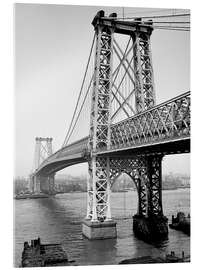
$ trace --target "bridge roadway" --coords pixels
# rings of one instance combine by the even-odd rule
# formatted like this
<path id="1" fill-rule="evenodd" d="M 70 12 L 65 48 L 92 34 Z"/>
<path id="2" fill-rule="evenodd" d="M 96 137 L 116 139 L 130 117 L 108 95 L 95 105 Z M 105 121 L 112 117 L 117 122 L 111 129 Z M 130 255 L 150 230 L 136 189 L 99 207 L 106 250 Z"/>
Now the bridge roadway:
<path id="1" fill-rule="evenodd" d="M 97 154 L 100 155 L 107 155 L 111 157 L 121 156 L 143 155 L 157 153 L 162 153 L 163 155 L 183 153 L 190 153 L 190 92 L 187 92 L 181 95 L 134 116 L 112 125 L 111 128 L 111 141 L 109 150 L 105 149 L 98 149 Z M 35 172 L 36 175 L 48 175 L 56 172 L 66 167 L 81 163 L 87 162 L 89 154 L 88 145 L 89 136 L 77 141 L 62 148 L 47 158 L 39 167 Z"/>

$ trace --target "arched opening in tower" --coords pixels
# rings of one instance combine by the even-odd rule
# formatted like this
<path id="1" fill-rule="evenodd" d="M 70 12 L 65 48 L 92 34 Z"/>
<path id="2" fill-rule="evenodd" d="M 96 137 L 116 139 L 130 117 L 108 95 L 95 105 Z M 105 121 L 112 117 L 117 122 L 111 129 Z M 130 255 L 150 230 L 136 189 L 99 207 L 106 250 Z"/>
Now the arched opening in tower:
<path id="1" fill-rule="evenodd" d="M 111 187 L 111 208 L 112 218 L 116 220 L 123 219 L 131 219 L 134 214 L 137 213 L 138 207 L 138 197 L 136 185 L 132 178 L 126 173 L 122 172 L 121 173 L 116 179 L 115 178 Z"/>

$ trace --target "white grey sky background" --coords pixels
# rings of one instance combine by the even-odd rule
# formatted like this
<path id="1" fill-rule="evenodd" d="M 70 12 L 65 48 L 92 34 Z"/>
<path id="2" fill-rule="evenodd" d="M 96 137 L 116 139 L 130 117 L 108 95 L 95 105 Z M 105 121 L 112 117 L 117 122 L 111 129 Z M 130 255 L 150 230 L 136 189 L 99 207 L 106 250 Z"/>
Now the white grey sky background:
<path id="1" fill-rule="evenodd" d="M 53 137 L 53 144 L 54 150 L 59 149 L 63 143 L 72 115 L 80 88 L 94 32 L 91 22 L 97 11 L 101 9 L 108 13 L 115 12 L 122 14 L 122 7 L 101 7 L 58 5 L 24 4 L 15 4 L 15 107 L 15 176 L 26 176 L 30 173 L 33 164 L 35 140 L 35 136 L 48 137 Z M 190 90 L 190 36 L 188 32 L 155 30 L 151 36 L 153 62 L 157 103 L 159 103 Z M 190 174 L 190 154 L 166 156 L 163 161 L 163 173 L 175 172 Z M 64 171 L 74 175 L 87 174 L 87 164 L 83 164 L 68 168 Z M 131 8 L 124 8 L 125 15 L 135 15 L 141 12 L 149 12 L 149 9 Z"/>

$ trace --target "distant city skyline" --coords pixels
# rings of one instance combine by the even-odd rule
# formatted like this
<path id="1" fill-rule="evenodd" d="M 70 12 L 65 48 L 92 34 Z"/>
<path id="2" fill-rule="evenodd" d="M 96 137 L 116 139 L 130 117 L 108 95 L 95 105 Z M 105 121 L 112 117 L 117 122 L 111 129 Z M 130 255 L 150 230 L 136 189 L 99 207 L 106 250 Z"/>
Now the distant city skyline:
<path id="1" fill-rule="evenodd" d="M 94 31 L 91 22 L 97 11 L 103 9 L 106 13 L 116 12 L 121 15 L 123 11 L 121 7 L 103 7 L 36 4 L 15 4 L 15 119 L 15 176 L 28 176 L 32 169 L 34 156 L 35 137 L 53 137 L 54 151 L 60 148 L 68 128 L 76 102 L 85 68 Z M 190 36 L 189 32 L 154 30 L 151 39 L 157 103 L 162 102 L 189 90 L 190 86 Z M 165 156 L 162 163 L 163 173 L 176 172 L 190 174 L 190 154 Z M 75 175 L 88 174 L 87 164 L 81 164 L 66 169 L 60 172 Z M 148 12 L 155 9 L 143 8 L 125 8 L 125 14 L 132 13 Z"/>

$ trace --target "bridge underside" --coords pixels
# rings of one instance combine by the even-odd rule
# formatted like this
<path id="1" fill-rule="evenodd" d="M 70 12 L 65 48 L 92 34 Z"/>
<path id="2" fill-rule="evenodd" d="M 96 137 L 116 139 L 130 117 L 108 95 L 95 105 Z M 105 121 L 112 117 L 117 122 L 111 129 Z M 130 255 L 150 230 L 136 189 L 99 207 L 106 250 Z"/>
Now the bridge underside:
<path id="1" fill-rule="evenodd" d="M 120 156 L 129 156 L 143 155 L 141 156 L 156 154 L 168 155 L 173 154 L 177 154 L 190 153 L 190 137 L 185 137 L 187 138 L 183 138 L 176 140 L 176 139 L 168 141 L 164 141 L 156 143 L 144 144 L 139 146 L 133 147 L 125 147 L 118 150 L 118 149 L 107 151 L 100 152 L 98 155 L 115 157 Z"/>
<path id="2" fill-rule="evenodd" d="M 168 141 L 157 142 L 148 144 L 144 144 L 139 146 L 130 147 L 126 147 L 119 149 L 114 149 L 102 151 L 97 156 L 119 157 L 136 156 L 140 156 L 160 154 L 164 155 L 177 154 L 190 153 L 190 137 L 184 137 L 186 138 L 176 139 Z M 43 166 L 37 171 L 36 175 L 42 175 L 47 176 L 51 174 L 55 173 L 67 167 L 82 163 L 88 162 L 88 156 L 84 156 L 82 153 L 85 149 L 82 149 L 81 153 L 76 155 L 69 156 L 53 160 Z"/>
<path id="3" fill-rule="evenodd" d="M 39 171 L 38 170 L 37 175 L 42 175 L 47 176 L 51 174 L 55 173 L 67 167 L 72 166 L 78 164 L 87 162 L 88 161 L 84 158 L 79 157 L 81 158 L 66 159 L 55 161 L 49 164 L 48 164 Z"/>
<path id="4" fill-rule="evenodd" d="M 158 143 L 141 145 L 142 146 L 131 147 L 127 147 L 113 150 L 105 151 L 98 153 L 98 156 L 119 157 L 136 156 L 141 156 L 157 154 L 167 155 L 174 154 L 181 154 L 190 152 L 190 137 L 185 137 L 187 138 L 182 138 L 178 140 L 163 141 Z M 88 158 L 80 154 L 70 158 L 69 156 L 54 160 L 38 170 L 37 175 L 49 175 L 57 172 L 67 167 L 82 163 L 88 162 Z"/>

